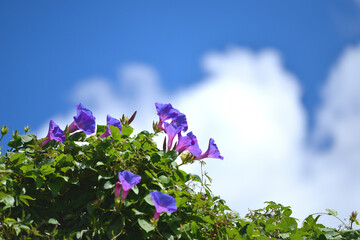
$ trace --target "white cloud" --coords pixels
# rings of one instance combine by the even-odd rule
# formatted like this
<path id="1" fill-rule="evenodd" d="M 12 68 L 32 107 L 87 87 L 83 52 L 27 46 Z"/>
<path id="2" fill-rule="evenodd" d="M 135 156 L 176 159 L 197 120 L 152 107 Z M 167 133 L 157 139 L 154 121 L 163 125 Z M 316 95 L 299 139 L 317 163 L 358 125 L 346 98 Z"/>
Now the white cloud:
<path id="1" fill-rule="evenodd" d="M 324 88 L 323 95 L 323 105 L 318 114 L 318 120 L 315 135 L 315 143 L 323 141 L 328 138 L 332 139 L 332 146 L 328 149 L 321 151 L 315 151 L 311 153 L 314 156 L 313 169 L 316 181 L 315 182 L 320 191 L 318 193 L 322 200 L 328 202 L 331 207 L 335 209 L 340 209 L 347 213 L 354 209 L 359 210 L 360 192 L 360 177 L 359 173 L 360 165 L 360 97 L 359 93 L 360 89 L 360 70 L 359 66 L 360 58 L 360 45 L 353 47 L 348 47 L 344 52 L 331 72 L 327 84 Z M 320 172 L 327 172 L 327 174 L 317 174 Z"/>
<path id="2" fill-rule="evenodd" d="M 360 142 L 359 114 L 360 98 L 356 91 L 360 89 L 358 78 L 360 69 L 355 65 L 360 62 L 360 47 L 347 49 L 333 70 L 324 91 L 324 105 L 319 112 L 318 123 L 315 134 L 315 142 L 320 141 L 325 136 L 332 136 L 335 144 L 325 152 L 305 145 L 306 131 L 306 112 L 301 102 L 301 90 L 298 79 L 284 68 L 279 53 L 270 49 L 255 53 L 249 50 L 235 47 L 221 53 L 211 52 L 204 57 L 203 66 L 207 73 L 207 77 L 198 83 L 169 96 L 161 89 L 156 71 L 149 66 L 138 64 L 125 65 L 119 72 L 120 83 L 119 87 L 111 85 L 109 80 L 98 78 L 81 83 L 73 92 L 75 103 L 80 102 L 92 109 L 100 122 L 104 123 L 107 113 L 119 118 L 122 113 L 130 115 L 134 110 L 138 110 L 138 116 L 134 124 L 137 129 L 151 129 L 152 120 L 157 120 L 154 102 L 171 102 L 174 106 L 187 115 L 190 130 L 197 136 L 201 147 L 205 152 L 209 137 L 214 138 L 225 160 L 208 159 L 205 169 L 213 179 L 213 192 L 222 196 L 234 210 L 238 210 L 243 217 L 249 207 L 253 209 L 263 207 L 263 202 L 271 200 L 292 206 L 296 217 L 302 219 L 309 214 L 329 208 L 334 208 L 342 212 L 344 217 L 352 210 L 357 210 L 360 194 L 351 193 L 360 186 L 360 175 L 356 173 L 359 166 L 360 152 L 357 147 Z M 74 109 L 68 114 L 53 118 L 63 126 L 72 121 Z M 186 168 L 199 174 L 199 166 Z"/>

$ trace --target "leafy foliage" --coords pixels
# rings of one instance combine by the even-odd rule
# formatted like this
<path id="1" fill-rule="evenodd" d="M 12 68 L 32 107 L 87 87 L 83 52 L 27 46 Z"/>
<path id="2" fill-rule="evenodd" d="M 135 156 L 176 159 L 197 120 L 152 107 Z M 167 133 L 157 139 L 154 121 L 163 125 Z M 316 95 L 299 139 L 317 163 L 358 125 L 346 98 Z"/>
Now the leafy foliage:
<path id="1" fill-rule="evenodd" d="M 96 134 L 87 138 L 82 131 L 69 134 L 69 129 L 65 130 L 66 140 L 62 143 L 53 140 L 43 146 L 37 136 L 28 133 L 28 125 L 24 135 L 19 135 L 16 131 L 8 145 L 11 149 L 0 157 L 0 239 L 274 239 L 359 239 L 360 231 L 352 229 L 352 223 L 358 223 L 354 215 L 348 228 L 332 229 L 316 223 L 320 215 L 309 215 L 300 226 L 297 219 L 293 218 L 291 208 L 267 201 L 265 209 L 251 211 L 243 218 L 229 208 L 224 200 L 214 195 L 205 180 L 211 181 L 207 175 L 201 177 L 193 174 L 189 174 L 179 168 L 179 164 L 191 164 L 195 160 L 188 154 L 180 154 L 175 151 L 160 151 L 152 139 L 157 134 L 144 131 L 134 134 L 127 118 L 123 118 L 122 132 L 116 127 L 110 125 L 111 135 L 105 138 L 98 138 L 106 130 L 106 126 L 98 125 Z M 174 213 L 162 213 L 158 221 L 153 220 L 155 209 L 149 193 L 153 191 L 160 191 L 173 196 L 176 200 L 178 210 Z M 114 189 L 118 172 L 125 170 L 141 176 L 141 182 L 132 188 L 124 201 L 114 197 Z M 326 214 L 335 216 L 336 211 L 330 210 Z M 2 128 L 2 135 L 7 134 L 7 128 Z M 200 186 L 201 190 L 197 192 L 195 186 Z"/>

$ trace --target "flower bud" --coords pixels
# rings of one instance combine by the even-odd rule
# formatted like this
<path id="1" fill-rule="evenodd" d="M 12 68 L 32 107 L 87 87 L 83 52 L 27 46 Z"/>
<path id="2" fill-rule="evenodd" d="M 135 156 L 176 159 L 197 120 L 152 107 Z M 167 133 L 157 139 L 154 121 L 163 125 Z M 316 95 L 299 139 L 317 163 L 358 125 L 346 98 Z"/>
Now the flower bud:
<path id="1" fill-rule="evenodd" d="M 24 129 L 25 133 L 29 132 L 29 130 L 30 126 L 28 125 L 26 125 Z"/>
<path id="2" fill-rule="evenodd" d="M 127 124 L 130 125 L 135 118 L 135 117 L 137 113 L 137 111 L 135 111 L 131 117 L 129 117 L 131 118 L 127 120 Z"/>
<path id="3" fill-rule="evenodd" d="M 1 133 L 3 136 L 7 134 L 8 132 L 8 127 L 9 126 L 5 125 L 3 127 L 2 125 L 1 132 Z"/>
<path id="4" fill-rule="evenodd" d="M 358 211 L 354 211 L 351 213 L 350 220 L 351 222 L 355 222 L 357 218 L 358 213 L 356 212 Z"/>
<path id="5" fill-rule="evenodd" d="M 153 129 L 155 133 L 158 133 L 162 131 L 163 130 L 158 127 L 158 122 L 153 122 Z"/>
<path id="6" fill-rule="evenodd" d="M 17 130 L 16 130 L 14 131 L 13 131 L 12 135 L 13 139 L 16 139 L 19 135 Z"/>

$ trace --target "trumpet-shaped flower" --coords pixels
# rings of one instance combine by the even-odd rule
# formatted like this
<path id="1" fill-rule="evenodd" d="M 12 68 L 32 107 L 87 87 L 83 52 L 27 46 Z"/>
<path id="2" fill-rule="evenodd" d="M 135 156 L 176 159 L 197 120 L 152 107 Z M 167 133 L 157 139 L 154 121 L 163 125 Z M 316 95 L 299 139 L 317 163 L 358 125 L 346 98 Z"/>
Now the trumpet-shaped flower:
<path id="1" fill-rule="evenodd" d="M 181 153 L 186 150 L 188 151 L 196 157 L 198 157 L 200 156 L 202 152 L 200 148 L 199 147 L 196 136 L 191 132 L 190 132 L 185 136 L 181 136 L 180 132 L 178 135 L 178 142 L 175 148 L 175 150 Z"/>
<path id="2" fill-rule="evenodd" d="M 179 113 L 179 111 L 177 109 L 173 108 L 171 104 L 167 104 L 155 103 L 156 108 L 158 116 L 159 116 L 160 120 L 164 121 L 166 120 L 176 118 Z"/>
<path id="3" fill-rule="evenodd" d="M 186 132 L 188 128 L 188 126 L 185 114 L 179 113 L 179 115 L 175 118 L 173 119 L 171 123 L 178 128 L 181 128 L 181 131 Z"/>
<path id="4" fill-rule="evenodd" d="M 217 158 L 223 160 L 223 157 L 221 156 L 216 144 L 215 145 L 215 141 L 211 138 L 210 137 L 209 144 L 207 151 L 203 153 L 203 154 L 196 158 L 197 159 L 199 160 L 205 158 Z"/>
<path id="5" fill-rule="evenodd" d="M 49 128 L 48 133 L 45 140 L 43 141 L 41 145 L 43 146 L 47 143 L 52 140 L 58 141 L 62 143 L 65 141 L 65 134 L 56 123 L 52 120 L 51 120 L 49 124 Z"/>
<path id="6" fill-rule="evenodd" d="M 151 198 L 154 204 L 156 211 L 154 215 L 154 219 L 157 220 L 162 212 L 167 212 L 172 213 L 176 211 L 177 211 L 176 200 L 171 196 L 164 193 L 157 191 L 155 191 L 150 193 Z"/>
<path id="7" fill-rule="evenodd" d="M 168 137 L 168 144 L 167 146 L 169 150 L 171 149 L 173 141 L 176 135 L 181 132 L 181 127 L 178 127 L 171 123 L 164 122 L 165 131 Z"/>
<path id="8" fill-rule="evenodd" d="M 122 126 L 120 120 L 117 119 L 112 117 L 109 115 L 107 115 L 107 127 L 105 132 L 98 137 L 103 138 L 111 135 L 111 131 L 109 125 L 115 126 L 115 127 L 119 128 L 121 134 Z"/>
<path id="9" fill-rule="evenodd" d="M 95 122 L 95 118 L 90 110 L 86 108 L 85 108 L 81 103 L 77 105 L 77 116 L 74 116 L 74 121 L 70 124 L 69 129 L 69 133 L 73 132 L 77 130 L 81 130 L 85 132 L 86 135 L 94 134 L 96 125 Z"/>
<path id="10" fill-rule="evenodd" d="M 121 190 L 122 186 L 121 182 L 116 182 L 115 187 L 115 194 L 114 192 L 115 197 L 119 197 Z"/>
<path id="11" fill-rule="evenodd" d="M 177 109 L 173 108 L 171 104 L 167 104 L 155 103 L 155 104 L 159 118 L 158 128 L 164 130 L 163 123 L 167 120 L 171 120 L 171 122 L 174 126 L 179 127 L 180 127 L 182 131 L 186 132 L 188 128 L 186 117 L 183 113 L 180 113 Z"/>
<path id="12" fill-rule="evenodd" d="M 120 181 L 121 184 L 120 189 L 122 188 L 123 190 L 121 198 L 123 200 L 125 200 L 130 189 L 132 188 L 141 181 L 141 176 L 134 174 L 131 172 L 126 170 L 122 172 L 120 172 L 118 173 L 118 177 Z M 115 187 L 115 193 L 117 190 L 115 185 Z M 119 185 L 118 188 L 119 190 Z M 119 193 L 120 195 L 120 192 Z"/>

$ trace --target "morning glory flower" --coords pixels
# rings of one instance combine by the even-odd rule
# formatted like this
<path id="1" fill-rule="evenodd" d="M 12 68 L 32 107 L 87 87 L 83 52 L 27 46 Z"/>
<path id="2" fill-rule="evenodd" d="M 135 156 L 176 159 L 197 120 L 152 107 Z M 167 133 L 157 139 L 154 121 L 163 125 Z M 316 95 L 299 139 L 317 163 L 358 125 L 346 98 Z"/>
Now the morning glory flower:
<path id="1" fill-rule="evenodd" d="M 157 191 L 155 191 L 150 193 L 151 198 L 154 204 L 156 211 L 154 215 L 154 219 L 157 220 L 162 212 L 167 212 L 172 213 L 176 211 L 177 211 L 176 202 L 176 200 L 171 196 L 164 193 Z"/>
<path id="2" fill-rule="evenodd" d="M 74 116 L 74 121 L 70 124 L 69 129 L 69 133 L 73 132 L 77 130 L 81 130 L 85 132 L 86 135 L 94 134 L 96 125 L 95 122 L 95 118 L 90 110 L 86 108 L 85 108 L 81 103 L 77 105 L 77 116 Z"/>
<path id="3" fill-rule="evenodd" d="M 165 131 L 168 137 L 168 149 L 170 150 L 172 146 L 173 141 L 176 135 L 181 132 L 181 127 L 178 127 L 174 125 L 171 123 L 164 122 Z"/>
<path id="4" fill-rule="evenodd" d="M 117 119 L 112 117 L 109 115 L 107 115 L 107 127 L 105 132 L 98 137 L 103 138 L 111 135 L 111 131 L 109 125 L 115 126 L 115 127 L 119 128 L 121 134 L 122 126 L 120 120 Z"/>
<path id="5" fill-rule="evenodd" d="M 173 119 L 171 123 L 175 126 L 179 128 L 184 132 L 186 132 L 188 128 L 188 126 L 185 114 L 179 113 L 179 115 L 175 118 Z"/>
<path id="6" fill-rule="evenodd" d="M 120 190 L 122 186 L 122 188 L 123 190 L 121 198 L 123 200 L 125 200 L 130 189 L 132 188 L 141 181 L 141 176 L 134 174 L 131 172 L 126 170 L 122 172 L 120 172 L 118 173 L 118 177 L 121 183 Z M 115 193 L 116 191 L 116 185 L 115 187 Z"/>
<path id="7" fill-rule="evenodd" d="M 43 146 L 47 143 L 52 140 L 58 141 L 62 143 L 65 141 L 65 134 L 56 123 L 52 120 L 51 120 L 49 124 L 49 128 L 48 133 L 45 140 L 43 141 L 41 145 Z"/>
<path id="8" fill-rule="evenodd" d="M 223 157 L 221 156 L 216 144 L 215 145 L 215 141 L 211 138 L 210 137 L 209 144 L 207 151 L 203 153 L 203 154 L 196 158 L 197 159 L 199 160 L 205 158 L 217 158 L 223 160 Z"/>
<path id="9" fill-rule="evenodd" d="M 166 120 L 175 118 L 179 113 L 179 112 L 177 109 L 173 108 L 171 104 L 167 104 L 155 103 L 156 108 L 158 116 L 159 116 L 160 120 L 164 121 Z"/>
<path id="10" fill-rule="evenodd" d="M 200 156 L 202 152 L 200 148 L 199 147 L 196 136 L 191 132 L 190 132 L 185 136 L 181 136 L 180 132 L 178 135 L 178 142 L 175 148 L 175 150 L 181 153 L 186 150 L 188 151 L 195 156 L 198 157 Z"/>
<path id="11" fill-rule="evenodd" d="M 116 198 L 119 197 L 121 190 L 122 186 L 121 182 L 116 182 L 115 187 L 115 193 L 114 194 Z"/>
<path id="12" fill-rule="evenodd" d="M 175 125 L 177 127 L 181 127 L 182 131 L 186 132 L 188 128 L 186 117 L 183 113 L 180 113 L 177 109 L 173 108 L 171 104 L 165 104 L 155 103 L 155 104 L 159 118 L 158 128 L 164 130 L 163 123 L 167 120 L 171 120 L 171 123 Z"/>

